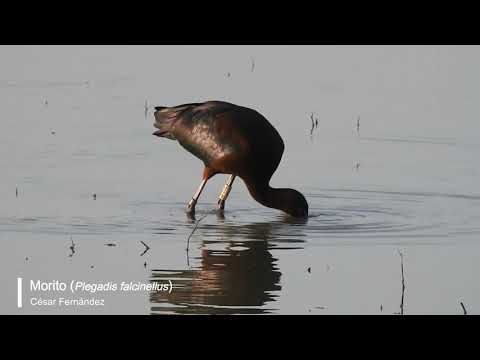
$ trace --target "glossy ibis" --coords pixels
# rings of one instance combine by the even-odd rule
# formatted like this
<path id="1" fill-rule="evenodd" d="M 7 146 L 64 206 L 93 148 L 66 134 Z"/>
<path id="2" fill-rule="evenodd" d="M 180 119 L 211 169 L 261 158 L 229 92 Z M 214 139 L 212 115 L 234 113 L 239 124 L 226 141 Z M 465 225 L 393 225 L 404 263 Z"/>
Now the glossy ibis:
<path id="1" fill-rule="evenodd" d="M 308 204 L 304 196 L 296 190 L 287 188 L 271 188 L 269 183 L 280 162 L 284 149 L 283 140 L 275 128 L 269 123 L 267 119 L 255 110 L 221 101 L 207 101 L 209 102 L 184 104 L 172 107 L 155 107 L 155 120 L 154 127 L 158 128 L 153 135 L 178 141 L 182 147 L 204 162 L 205 166 L 201 183 L 187 207 L 187 213 L 194 214 L 196 203 L 206 183 L 212 176 L 221 173 L 230 175 L 218 199 L 218 210 L 223 210 L 234 180 L 238 176 L 244 181 L 252 197 L 262 205 L 281 210 L 295 217 L 308 217 Z"/>

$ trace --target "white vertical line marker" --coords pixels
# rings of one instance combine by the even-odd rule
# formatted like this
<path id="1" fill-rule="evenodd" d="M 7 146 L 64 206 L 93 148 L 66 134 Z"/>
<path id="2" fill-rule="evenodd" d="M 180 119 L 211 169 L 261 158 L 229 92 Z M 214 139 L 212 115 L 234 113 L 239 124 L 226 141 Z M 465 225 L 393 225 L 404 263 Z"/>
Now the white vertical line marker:
<path id="1" fill-rule="evenodd" d="M 20 278 L 17 278 L 17 306 L 18 308 L 22 308 L 22 278 L 18 277 Z"/>

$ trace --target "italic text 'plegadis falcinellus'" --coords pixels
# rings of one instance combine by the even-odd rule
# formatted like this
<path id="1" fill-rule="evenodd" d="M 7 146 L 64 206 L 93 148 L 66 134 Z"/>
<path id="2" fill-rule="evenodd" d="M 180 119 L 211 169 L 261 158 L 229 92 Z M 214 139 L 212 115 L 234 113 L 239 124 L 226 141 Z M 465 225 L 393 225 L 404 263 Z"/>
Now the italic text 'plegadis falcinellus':
<path id="1" fill-rule="evenodd" d="M 262 205 L 281 210 L 295 217 L 308 217 L 308 204 L 304 196 L 296 190 L 287 188 L 271 188 L 269 183 L 280 162 L 284 149 L 283 140 L 275 128 L 269 123 L 267 119 L 255 110 L 221 101 L 207 101 L 209 102 L 184 104 L 172 107 L 155 107 L 155 120 L 154 127 L 159 129 L 152 134 L 178 141 L 185 149 L 204 162 L 205 167 L 201 184 L 189 203 L 187 207 L 187 213 L 194 214 L 196 203 L 208 179 L 219 173 L 231 174 L 218 199 L 218 210 L 223 210 L 234 180 L 237 175 L 244 181 L 252 197 Z"/>

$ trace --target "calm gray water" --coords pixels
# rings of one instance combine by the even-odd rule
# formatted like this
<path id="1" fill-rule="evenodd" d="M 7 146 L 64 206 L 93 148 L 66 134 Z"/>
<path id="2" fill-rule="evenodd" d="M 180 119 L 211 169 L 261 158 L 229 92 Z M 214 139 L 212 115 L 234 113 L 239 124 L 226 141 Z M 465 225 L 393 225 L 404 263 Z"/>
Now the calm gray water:
<path id="1" fill-rule="evenodd" d="M 479 259 L 480 241 L 480 142 L 478 138 L 480 127 L 480 48 L 476 46 L 230 46 L 0 46 L 0 167 L 2 171 L 0 187 L 0 314 L 392 314 L 401 312 L 402 290 L 401 252 L 404 278 L 403 309 L 404 314 L 462 314 L 461 301 L 470 315 L 480 313 Z M 307 221 L 294 221 L 276 210 L 262 207 L 250 197 L 242 180 L 235 181 L 223 218 L 212 212 L 226 177 L 220 174 L 209 181 L 197 207 L 198 226 L 187 243 L 195 224 L 183 211 L 201 180 L 202 163 L 174 142 L 152 136 L 152 106 L 219 99 L 255 108 L 267 117 L 282 135 L 287 148 L 271 184 L 275 187 L 294 187 L 305 194 L 311 209 Z M 104 306 L 32 306 L 31 297 L 56 298 L 58 292 L 33 293 L 27 287 L 30 280 L 53 281 L 172 283 L 172 291 L 108 292 L 65 296 L 104 299 Z M 23 277 L 23 308 L 17 308 L 17 277 Z M 312 129 L 311 115 L 319 124 Z"/>

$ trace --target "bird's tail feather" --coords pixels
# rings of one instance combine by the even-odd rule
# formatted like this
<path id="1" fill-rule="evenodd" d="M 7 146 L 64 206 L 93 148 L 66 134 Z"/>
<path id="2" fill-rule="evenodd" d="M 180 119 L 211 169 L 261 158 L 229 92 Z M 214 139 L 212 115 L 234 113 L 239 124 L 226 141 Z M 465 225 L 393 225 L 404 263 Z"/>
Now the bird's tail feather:
<path id="1" fill-rule="evenodd" d="M 172 111 L 172 108 L 164 107 L 157 106 L 154 114 L 155 122 L 154 126 L 159 129 L 152 134 L 161 137 L 170 138 L 168 139 L 176 140 L 175 136 L 173 135 L 171 131 L 173 123 L 177 120 L 176 111 Z"/>
<path id="2" fill-rule="evenodd" d="M 201 105 L 200 103 L 189 103 L 172 107 L 156 106 L 154 116 L 156 121 L 155 126 L 160 129 L 153 134 L 155 135 L 168 138 L 174 140 L 176 139 L 171 130 L 173 123 L 187 111 Z"/>

